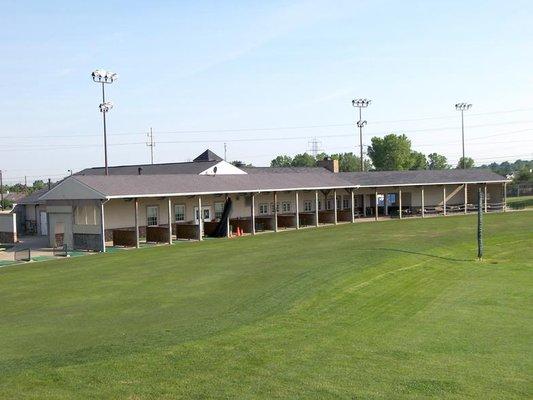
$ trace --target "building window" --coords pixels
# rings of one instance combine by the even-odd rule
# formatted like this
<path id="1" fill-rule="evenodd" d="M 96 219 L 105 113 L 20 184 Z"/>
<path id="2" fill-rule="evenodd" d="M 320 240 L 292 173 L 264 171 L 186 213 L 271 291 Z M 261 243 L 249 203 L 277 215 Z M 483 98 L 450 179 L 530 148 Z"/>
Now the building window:
<path id="1" fill-rule="evenodd" d="M 148 206 L 147 209 L 147 226 L 157 226 L 158 224 L 158 206 Z"/>
<path id="2" fill-rule="evenodd" d="M 287 213 L 291 211 L 291 203 L 289 202 L 282 202 L 282 211 L 283 213 Z"/>
<path id="3" fill-rule="evenodd" d="M 329 210 L 333 210 L 334 208 L 333 198 L 328 198 L 326 202 L 326 209 Z"/>
<path id="4" fill-rule="evenodd" d="M 185 205 L 176 205 L 174 206 L 175 214 L 175 221 L 177 222 L 186 220 L 185 219 Z"/>
<path id="5" fill-rule="evenodd" d="M 312 202 L 308 200 L 304 201 L 304 211 L 308 212 L 311 211 L 312 211 Z"/>
<path id="6" fill-rule="evenodd" d="M 259 214 L 268 214 L 269 205 L 266 203 L 263 203 L 259 204 Z"/>
<path id="7" fill-rule="evenodd" d="M 337 196 L 336 199 L 336 203 L 337 209 L 342 209 L 343 204 L 342 201 L 342 196 Z"/>
<path id="8" fill-rule="evenodd" d="M 322 210 L 322 203 L 320 199 L 318 201 L 318 210 Z"/>
<path id="9" fill-rule="evenodd" d="M 347 209 L 350 208 L 350 200 L 348 196 L 343 196 L 343 200 L 342 207 L 343 209 Z"/>
<path id="10" fill-rule="evenodd" d="M 271 212 L 273 215 L 276 211 L 277 212 L 279 213 L 280 209 L 279 205 L 279 201 L 278 204 L 277 202 L 275 206 L 274 203 L 272 203 L 270 204 L 271 208 Z"/>
<path id="11" fill-rule="evenodd" d="M 97 225 L 99 221 L 98 222 L 99 217 L 98 212 L 96 207 L 92 205 L 85 206 L 76 206 L 74 213 L 74 225 Z"/>
<path id="12" fill-rule="evenodd" d="M 224 203 L 220 202 L 216 202 L 214 203 L 215 215 L 215 219 L 221 220 L 223 212 L 224 208 Z"/>

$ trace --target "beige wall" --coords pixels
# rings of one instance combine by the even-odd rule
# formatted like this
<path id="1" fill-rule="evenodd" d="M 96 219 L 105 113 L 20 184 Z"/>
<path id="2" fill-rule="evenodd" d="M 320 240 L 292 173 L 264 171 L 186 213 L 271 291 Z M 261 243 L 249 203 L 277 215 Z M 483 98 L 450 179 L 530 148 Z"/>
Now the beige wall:
<path id="1" fill-rule="evenodd" d="M 133 200 L 114 199 L 105 203 L 105 229 L 113 229 L 131 227 L 135 225 Z M 144 227 L 147 223 L 146 211 L 148 206 L 158 206 L 158 225 L 164 225 L 168 224 L 167 203 L 167 198 L 140 198 L 139 203 L 139 225 Z M 230 194 L 233 206 L 230 218 L 247 217 L 251 216 L 251 206 L 249 194 Z M 171 221 L 175 223 L 174 212 L 174 205 L 179 204 L 185 205 L 185 223 L 194 223 L 194 209 L 198 203 L 197 196 L 172 197 Z M 443 186 L 424 186 L 425 206 L 443 205 Z M 402 187 L 402 197 L 403 205 L 421 206 L 421 194 L 420 187 Z M 447 205 L 459 205 L 464 203 L 463 185 L 446 185 Z M 259 216 L 260 204 L 269 204 L 269 215 L 271 211 L 270 206 L 274 201 L 272 192 L 255 194 L 255 214 Z M 214 202 L 225 202 L 225 196 L 205 195 L 202 199 L 202 207 L 210 207 L 212 220 L 215 216 Z M 278 192 L 278 202 L 280 206 L 280 214 L 282 214 L 281 204 L 286 201 L 291 203 L 291 213 L 295 213 L 295 192 Z M 313 212 L 315 207 L 315 191 L 301 191 L 299 195 L 299 211 L 304 212 L 304 204 L 306 200 L 311 201 Z M 356 197 L 362 195 L 366 196 L 366 204 L 369 208 L 375 204 L 373 198 L 374 188 L 361 188 L 354 191 Z M 489 197 L 501 199 L 501 184 L 488 185 Z M 348 208 L 350 208 L 351 193 L 343 188 L 337 191 L 337 197 L 346 197 Z M 398 193 L 398 187 L 378 188 L 378 194 L 391 193 Z M 326 206 L 326 196 L 319 190 L 319 198 L 324 211 Z M 469 198 L 474 192 L 475 185 L 469 185 Z M 333 198 L 333 191 L 329 191 L 327 198 Z M 84 229 L 92 229 L 85 226 Z"/>

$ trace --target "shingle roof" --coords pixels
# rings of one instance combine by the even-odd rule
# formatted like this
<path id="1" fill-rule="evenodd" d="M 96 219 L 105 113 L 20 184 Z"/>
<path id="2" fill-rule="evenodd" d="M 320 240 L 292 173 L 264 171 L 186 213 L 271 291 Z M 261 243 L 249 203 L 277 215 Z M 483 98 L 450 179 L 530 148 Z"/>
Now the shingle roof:
<path id="1" fill-rule="evenodd" d="M 217 164 L 220 161 L 199 161 L 195 162 L 168 163 L 160 164 L 143 164 L 135 165 L 115 166 L 109 167 L 109 175 L 139 175 L 139 168 L 141 168 L 141 174 L 144 175 L 179 174 L 198 174 Z M 103 176 L 105 169 L 102 167 L 97 167 L 93 168 L 88 168 L 76 173 L 75 175 L 99 175 Z"/>
<path id="2" fill-rule="evenodd" d="M 18 204 L 38 204 L 42 203 L 39 199 L 41 196 L 48 192 L 48 188 L 44 188 L 35 191 L 27 196 L 24 197 L 20 199 L 17 203 Z"/>
<path id="3" fill-rule="evenodd" d="M 321 173 L 332 174 L 332 172 L 322 167 L 241 167 L 239 168 L 249 174 L 279 173 Z"/>
<path id="4" fill-rule="evenodd" d="M 489 170 L 477 169 L 448 169 L 446 170 L 427 170 L 405 171 L 382 171 L 360 172 L 342 172 L 337 175 L 343 179 L 355 185 L 370 187 L 379 186 L 411 185 L 424 184 L 461 183 L 488 182 L 504 182 L 505 178 Z"/>
<path id="5" fill-rule="evenodd" d="M 194 159 L 193 162 L 198 162 L 213 161 L 218 162 L 223 160 L 222 158 L 210 150 L 208 149 Z"/>
<path id="6" fill-rule="evenodd" d="M 292 173 L 278 174 L 274 174 L 208 175 L 140 175 L 112 176 L 75 176 L 71 177 L 109 197 L 159 196 L 175 194 L 226 193 L 300 189 L 322 189 L 346 187 L 351 185 L 333 174 L 313 173 Z"/>

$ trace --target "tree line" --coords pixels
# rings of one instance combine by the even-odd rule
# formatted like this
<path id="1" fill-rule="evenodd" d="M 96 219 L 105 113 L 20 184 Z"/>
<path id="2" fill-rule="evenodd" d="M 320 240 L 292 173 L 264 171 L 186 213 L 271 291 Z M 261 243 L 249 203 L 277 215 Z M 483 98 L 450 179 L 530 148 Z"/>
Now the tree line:
<path id="1" fill-rule="evenodd" d="M 368 147 L 367 152 L 369 159 L 365 159 L 364 166 L 365 171 L 374 170 L 380 171 L 405 170 L 448 169 L 452 167 L 445 156 L 437 153 L 431 153 L 427 155 L 417 151 L 412 150 L 411 140 L 405 135 L 390 134 L 382 138 L 374 136 L 371 140 L 372 145 Z M 279 155 L 271 161 L 271 167 L 310 167 L 315 166 L 317 161 L 328 157 L 339 160 L 339 167 L 340 171 L 349 172 L 360 171 L 360 157 L 351 152 L 329 154 L 319 153 L 316 157 L 308 153 L 304 153 L 298 154 L 293 157 L 286 155 Z M 468 156 L 464 160 L 460 158 L 456 168 L 463 168 L 463 161 L 466 168 L 474 168 L 474 160 Z"/>

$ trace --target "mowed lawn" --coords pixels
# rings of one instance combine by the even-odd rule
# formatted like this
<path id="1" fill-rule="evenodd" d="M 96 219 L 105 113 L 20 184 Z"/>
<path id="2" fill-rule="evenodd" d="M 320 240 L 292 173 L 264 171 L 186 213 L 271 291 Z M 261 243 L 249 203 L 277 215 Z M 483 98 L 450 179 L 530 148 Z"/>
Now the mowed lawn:
<path id="1" fill-rule="evenodd" d="M 202 243 L 190 243 L 0 268 L 0 398 L 11 399 L 157 399 L 262 398 L 357 399 L 432 398 L 507 399 L 532 397 L 533 352 L 533 211 L 486 215 L 485 261 L 476 261 L 476 215 L 342 225 L 234 239 L 207 240 Z"/>

